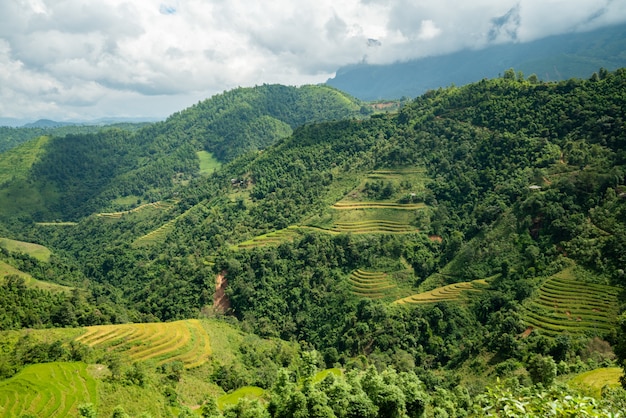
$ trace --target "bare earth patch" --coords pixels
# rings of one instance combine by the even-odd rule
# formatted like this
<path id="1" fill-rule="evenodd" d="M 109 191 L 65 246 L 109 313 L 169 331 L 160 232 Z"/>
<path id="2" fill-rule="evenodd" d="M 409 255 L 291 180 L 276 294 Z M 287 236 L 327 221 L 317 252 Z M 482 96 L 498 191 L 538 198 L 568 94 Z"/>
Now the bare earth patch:
<path id="1" fill-rule="evenodd" d="M 216 312 L 225 313 L 229 311 L 231 307 L 230 301 L 226 295 L 225 290 L 227 286 L 226 271 L 221 271 L 216 277 L 216 287 L 215 294 L 213 300 L 213 306 Z"/>

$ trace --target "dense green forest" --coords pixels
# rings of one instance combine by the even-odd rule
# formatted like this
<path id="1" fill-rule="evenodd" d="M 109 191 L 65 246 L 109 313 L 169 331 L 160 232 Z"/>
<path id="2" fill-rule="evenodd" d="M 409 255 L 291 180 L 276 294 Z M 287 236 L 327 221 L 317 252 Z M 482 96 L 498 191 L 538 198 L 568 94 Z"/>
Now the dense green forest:
<path id="1" fill-rule="evenodd" d="M 131 131 L 136 131 L 148 125 L 148 123 L 116 123 L 104 125 L 70 125 L 46 127 L 12 127 L 0 126 L 0 152 L 3 152 L 35 138 L 43 136 L 64 136 L 70 134 L 81 134 L 92 133 L 113 128 Z"/>
<path id="2" fill-rule="evenodd" d="M 605 388 L 596 398 L 565 384 L 581 373 L 626 366 L 626 320 L 623 313 L 626 259 L 626 140 L 625 119 L 626 71 L 601 69 L 590 78 L 548 84 L 508 69 L 501 78 L 430 91 L 394 112 L 369 115 L 371 109 L 333 89 L 266 86 L 224 93 L 135 133 L 118 130 L 41 141 L 39 156 L 30 169 L 5 181 L 2 205 L 21 187 L 48 189 L 37 212 L 4 211 L 0 235 L 45 245 L 54 252 L 47 262 L 5 248 L 1 262 L 37 280 L 73 288 L 65 292 L 31 287 L 18 275 L 6 275 L 3 282 L 1 329 L 70 327 L 216 317 L 264 341 L 291 341 L 296 352 L 267 354 L 273 367 L 262 371 L 263 359 L 250 360 L 249 348 L 239 352 L 244 360 L 181 374 L 180 382 L 193 376 L 208 385 L 204 399 L 189 401 L 184 385 L 160 385 L 169 369 L 122 358 L 124 371 L 117 374 L 111 359 L 85 355 L 81 361 L 103 363 L 115 371 L 105 387 L 159 387 L 159 402 L 171 402 L 170 414 L 237 417 L 256 416 L 286 417 L 547 416 L 604 416 L 622 411 L 626 400 L 622 388 Z M 4 348 L 3 376 L 20 376 L 30 363 L 19 356 L 18 344 Z M 221 393 L 255 385 L 264 394 L 226 406 L 215 400 Z M 223 165 L 201 174 L 197 151 L 211 152 Z M 46 354 L 48 361 L 72 360 L 66 352 Z M 97 402 L 78 408 L 89 417 Z M 318 370 L 342 370 L 316 379 Z M 40 223 L 56 219 L 76 221 L 71 224 Z"/>
<path id="3" fill-rule="evenodd" d="M 33 139 L 0 155 L 0 200 L 6 203 L 0 209 L 0 217 L 14 219 L 17 212 L 24 221 L 74 221 L 96 212 L 128 209 L 143 203 L 150 203 L 172 195 L 176 189 L 199 174 L 199 152 L 208 152 L 219 161 L 226 162 L 239 155 L 265 148 L 281 138 L 289 136 L 294 128 L 302 124 L 366 114 L 369 109 L 343 93 L 325 86 L 306 86 L 299 88 L 276 85 L 265 85 L 252 88 L 241 88 L 217 95 L 169 117 L 166 121 L 152 124 L 136 131 L 114 127 L 94 133 L 82 133 L 76 126 L 45 130 L 5 128 L 7 137 L 22 140 L 37 132 L 45 133 L 50 140 Z M 61 137 L 62 129 L 70 132 Z"/>

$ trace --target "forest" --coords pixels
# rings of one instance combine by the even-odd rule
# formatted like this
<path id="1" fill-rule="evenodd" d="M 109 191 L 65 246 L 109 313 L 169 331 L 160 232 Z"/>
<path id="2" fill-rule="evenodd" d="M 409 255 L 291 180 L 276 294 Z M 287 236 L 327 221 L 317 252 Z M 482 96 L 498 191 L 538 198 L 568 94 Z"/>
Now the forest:
<path id="1" fill-rule="evenodd" d="M 38 155 L 10 173 L 0 171 L 0 236 L 12 239 L 0 242 L 0 328 L 5 336 L 0 356 L 0 408 L 4 408 L 3 388 L 41 364 L 102 364 L 103 374 L 92 376 L 98 395 L 83 394 L 71 411 L 82 416 L 115 416 L 334 417 L 619 416 L 626 408 L 626 394 L 618 383 L 626 360 L 626 317 L 623 313 L 626 259 L 626 132 L 625 128 L 626 70 L 600 70 L 590 78 L 548 83 L 509 69 L 499 78 L 429 91 L 389 113 L 331 88 L 316 86 L 296 88 L 272 85 L 228 91 L 138 130 L 109 129 L 99 132 L 37 138 L 0 153 L 0 164 L 35 150 Z M 158 351 L 160 327 L 173 326 L 181 342 L 168 356 Z M 607 386 L 575 386 L 587 374 L 616 373 Z M 125 345 L 134 324 L 141 325 L 150 342 Z M 25 243 L 37 243 L 51 249 L 49 260 L 30 254 Z M 203 357 L 184 353 L 208 334 Z M 210 153 L 213 169 L 201 171 L 199 153 Z M 136 394 L 137 401 L 116 396 L 125 390 Z M 142 353 L 138 347 L 153 344 L 155 352 Z"/>

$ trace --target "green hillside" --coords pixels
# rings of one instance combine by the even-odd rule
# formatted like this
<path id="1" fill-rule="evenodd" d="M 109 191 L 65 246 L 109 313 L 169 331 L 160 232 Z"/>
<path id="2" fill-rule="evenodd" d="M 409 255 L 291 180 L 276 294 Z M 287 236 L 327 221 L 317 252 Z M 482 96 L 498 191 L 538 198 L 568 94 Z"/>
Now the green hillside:
<path id="1" fill-rule="evenodd" d="M 34 126 L 14 127 L 0 126 L 0 153 L 7 151 L 33 139 L 44 136 L 49 137 L 55 137 L 64 136 L 70 134 L 82 134 L 93 133 L 113 128 L 131 131 L 135 131 L 145 127 L 149 123 L 117 123 L 102 125 L 79 125 L 59 123 L 54 123 L 50 126 Z"/>
<path id="2" fill-rule="evenodd" d="M 64 136 L 48 137 L 33 140 L 0 155 L 0 215 L 6 219 L 20 218 L 24 221 L 73 221 L 97 212 L 116 212 L 171 197 L 176 189 L 186 184 L 201 173 L 210 173 L 222 163 L 240 155 L 266 148 L 278 140 L 289 136 L 295 128 L 306 123 L 360 116 L 361 104 L 343 93 L 326 86 L 304 86 L 299 88 L 273 85 L 265 85 L 252 88 L 241 88 L 217 95 L 173 115 L 166 120 L 135 131 L 125 129 L 111 128 L 92 133 L 69 133 Z"/>
<path id="3" fill-rule="evenodd" d="M 261 387 L 268 398 L 246 399 L 234 406 L 257 416 L 313 416 L 316 410 L 335 418 L 356 404 L 366 416 L 461 416 L 468 411 L 505 410 L 515 392 L 528 416 L 545 416 L 547 398 L 562 406 L 574 399 L 581 409 L 586 400 L 557 385 L 568 375 L 603 366 L 620 366 L 626 357 L 622 314 L 626 241 L 624 94 L 626 71 L 598 71 L 597 78 L 549 83 L 522 79 L 512 69 L 496 79 L 429 92 L 394 112 L 350 119 L 355 106 L 334 121 L 304 123 L 285 109 L 301 110 L 312 119 L 321 93 L 344 105 L 351 101 L 336 90 L 266 86 L 224 93 L 135 134 L 99 133 L 86 142 L 76 136 L 47 142 L 47 152 L 32 166 L 33 184 L 70 192 L 48 209 L 59 220 L 76 219 L 76 226 L 60 228 L 39 226 L 14 217 L 2 227 L 22 242 L 40 242 L 55 253 L 46 266 L 26 255 L 7 255 L 24 273 L 76 286 L 71 295 L 31 292 L 15 279 L 5 285 L 3 328 L 88 326 L 79 340 L 95 352 L 94 364 L 105 364 L 104 375 L 114 380 L 99 400 L 109 416 L 117 398 L 130 414 L 177 415 L 189 408 L 213 409 L 216 397 L 242 388 L 254 395 Z M 335 367 L 348 371 L 345 376 L 330 376 L 315 384 L 309 378 L 318 369 Z M 197 151 L 210 153 L 223 165 L 201 173 Z M 605 403 L 590 405 L 597 417 L 617 409 L 619 393 Z M 198 317 L 216 317 L 211 326 L 200 320 L 205 335 L 195 321 Z M 230 338 L 242 342 L 235 351 L 229 350 Z M 241 118 L 221 119 L 241 108 Z M 224 134 L 244 125 L 241 136 Z M 383 399 L 395 399 L 387 415 Z M 276 136 L 251 135 L 268 129 Z M 298 350 L 283 341 L 298 342 Z"/>
<path id="4" fill-rule="evenodd" d="M 96 403 L 97 384 L 95 379 L 89 375 L 86 363 L 67 363 L 55 363 L 37 364 L 29 366 L 13 377 L 4 381 L 0 381 L 0 416 L 6 417 L 17 416 L 37 416 L 56 417 L 77 416 L 78 412 L 77 408 L 81 403 Z"/>
<path id="5" fill-rule="evenodd" d="M 11 252 L 20 252 L 24 253 L 41 261 L 45 262 L 49 261 L 51 255 L 51 251 L 44 246 L 37 244 L 14 240 L 6 238 L 0 238 L 0 247 L 1 247 Z"/>

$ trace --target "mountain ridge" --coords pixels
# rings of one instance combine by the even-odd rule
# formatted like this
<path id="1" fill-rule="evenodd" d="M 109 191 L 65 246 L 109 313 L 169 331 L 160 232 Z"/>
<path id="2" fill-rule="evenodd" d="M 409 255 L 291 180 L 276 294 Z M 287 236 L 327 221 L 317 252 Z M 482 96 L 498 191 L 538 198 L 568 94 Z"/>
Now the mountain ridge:
<path id="1" fill-rule="evenodd" d="M 427 57 L 400 63 L 380 65 L 356 64 L 339 69 L 334 77 L 328 80 L 327 84 L 343 90 L 363 100 L 393 99 L 418 96 L 430 89 L 435 89 L 452 85 L 464 85 L 485 78 L 496 78 L 510 68 L 523 72 L 527 76 L 534 74 L 542 81 L 560 81 L 572 78 L 588 78 L 601 67 L 611 70 L 626 66 L 626 56 L 622 53 L 626 48 L 626 25 L 622 24 L 587 32 L 559 35 L 525 43 L 512 43 L 492 46 L 479 50 L 465 50 L 439 56 Z"/>

